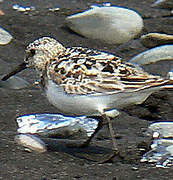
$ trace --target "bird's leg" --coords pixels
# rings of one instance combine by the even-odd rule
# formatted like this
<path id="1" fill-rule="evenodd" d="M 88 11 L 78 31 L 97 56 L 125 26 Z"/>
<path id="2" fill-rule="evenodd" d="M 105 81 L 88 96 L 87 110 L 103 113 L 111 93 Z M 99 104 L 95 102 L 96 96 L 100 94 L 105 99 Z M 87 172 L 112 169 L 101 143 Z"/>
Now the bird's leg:
<path id="1" fill-rule="evenodd" d="M 113 145 L 113 153 L 108 157 L 104 160 L 99 163 L 106 163 L 112 161 L 113 158 L 119 154 L 119 151 L 117 143 L 115 139 L 115 135 L 114 132 L 110 118 L 111 117 L 108 117 L 104 112 L 102 115 L 103 119 L 107 121 L 108 122 L 108 126 L 109 130 Z"/>
<path id="2" fill-rule="evenodd" d="M 68 147 L 77 147 L 81 148 L 88 147 L 91 141 L 99 131 L 101 128 L 102 130 L 103 124 L 103 120 L 104 119 L 100 118 L 98 124 L 98 125 L 93 134 L 85 141 L 81 144 L 69 144 Z"/>
<path id="3" fill-rule="evenodd" d="M 91 141 L 99 131 L 101 128 L 102 130 L 103 124 L 103 119 L 101 118 L 98 123 L 98 125 L 94 132 L 85 142 L 81 144 L 81 147 L 88 147 Z"/>

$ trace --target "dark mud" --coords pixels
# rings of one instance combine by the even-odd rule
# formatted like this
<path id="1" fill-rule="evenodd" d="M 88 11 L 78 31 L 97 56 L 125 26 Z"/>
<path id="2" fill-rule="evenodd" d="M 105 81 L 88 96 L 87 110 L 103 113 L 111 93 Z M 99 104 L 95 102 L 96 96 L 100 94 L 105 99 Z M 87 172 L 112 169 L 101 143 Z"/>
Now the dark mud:
<path id="1" fill-rule="evenodd" d="M 146 102 L 141 105 L 127 108 L 121 114 L 113 123 L 115 129 L 117 134 L 117 141 L 120 146 L 123 159 L 115 158 L 113 163 L 105 164 L 98 164 L 92 161 L 93 159 L 97 160 L 102 158 L 110 152 L 111 148 L 111 142 L 106 126 L 97 136 L 90 147 L 85 149 L 65 148 L 62 144 L 54 143 L 51 151 L 41 154 L 27 152 L 14 143 L 14 136 L 17 128 L 15 120 L 16 116 L 31 113 L 56 113 L 56 108 L 50 105 L 39 88 L 34 86 L 31 88 L 18 91 L 0 88 L 0 179 L 7 180 L 44 180 L 70 180 L 74 179 L 89 180 L 133 180 L 137 179 L 144 180 L 156 180 L 160 179 L 165 180 L 172 179 L 172 168 L 168 169 L 160 169 L 151 164 L 139 163 L 142 153 L 138 148 L 142 146 L 146 147 L 145 142 L 149 143 L 149 139 L 143 136 L 143 133 L 149 124 L 156 121 L 173 121 L 173 91 L 163 91 L 153 94 Z M 62 1 L 45 0 L 29 1 L 16 0 L 16 1 L 5 0 L 0 5 L 0 9 L 4 11 L 5 15 L 0 17 L 0 25 L 11 33 L 14 38 L 12 42 L 5 46 L 0 46 L 0 75 L 4 74 L 8 72 L 23 60 L 25 46 L 30 42 L 42 36 L 53 36 L 66 46 L 81 46 L 93 48 L 106 51 L 117 54 L 126 60 L 147 49 L 136 40 L 121 46 L 110 45 L 104 44 L 98 41 L 92 40 L 76 35 L 65 28 L 64 24 L 64 20 L 67 15 L 87 9 L 91 4 L 105 1 L 64 0 Z M 170 11 L 164 10 L 154 9 L 150 7 L 153 0 L 142 1 L 134 0 L 119 0 L 116 4 L 134 9 L 140 13 L 144 19 L 145 27 L 143 33 L 152 32 L 160 32 L 173 34 L 173 17 L 167 17 Z M 147 71 L 159 74 L 164 75 L 173 67 L 173 63 L 169 62 L 165 63 L 160 63 L 146 67 Z M 11 5 L 17 3 L 24 5 L 31 5 L 36 7 L 36 12 L 32 12 L 27 15 L 13 10 Z M 36 74 L 31 70 L 26 70 L 19 75 L 33 84 Z M 49 12 L 47 8 L 52 8 L 58 6 L 62 9 L 57 12 Z M 116 3 L 112 0 L 109 2 Z"/>

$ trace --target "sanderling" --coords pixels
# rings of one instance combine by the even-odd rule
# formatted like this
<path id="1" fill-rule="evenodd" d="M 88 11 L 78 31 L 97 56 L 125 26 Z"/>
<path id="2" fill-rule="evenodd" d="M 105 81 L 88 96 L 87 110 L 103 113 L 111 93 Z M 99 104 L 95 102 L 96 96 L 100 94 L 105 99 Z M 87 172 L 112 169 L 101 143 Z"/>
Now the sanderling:
<path id="1" fill-rule="evenodd" d="M 109 53 L 82 47 L 75 47 L 65 48 L 64 46 L 54 39 L 49 37 L 43 37 L 29 44 L 26 49 L 26 55 L 23 63 L 17 67 L 14 71 L 3 77 L 2 80 L 6 80 L 11 76 L 24 69 L 30 67 L 35 68 L 39 73 L 41 79 L 40 84 L 44 91 L 50 103 L 57 107 L 59 113 L 67 115 L 73 115 L 77 116 L 82 115 L 99 115 L 103 117 L 98 126 L 95 132 L 83 145 L 84 146 L 89 145 L 91 140 L 101 127 L 103 120 L 107 120 L 110 133 L 113 144 L 113 154 L 109 158 L 110 161 L 118 152 L 118 148 L 115 139 L 114 133 L 110 119 L 110 117 L 114 117 L 118 115 L 118 111 L 131 104 L 140 104 L 152 93 L 158 90 L 166 88 L 173 88 L 173 80 L 169 79 L 165 79 L 159 76 L 149 74 L 133 64 L 126 62 L 122 62 L 121 58 Z"/>

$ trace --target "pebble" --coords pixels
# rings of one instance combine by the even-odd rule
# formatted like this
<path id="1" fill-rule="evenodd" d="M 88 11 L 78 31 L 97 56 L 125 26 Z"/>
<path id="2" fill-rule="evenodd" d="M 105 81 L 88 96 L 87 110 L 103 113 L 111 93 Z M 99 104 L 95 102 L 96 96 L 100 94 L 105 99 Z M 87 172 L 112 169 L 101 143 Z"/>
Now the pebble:
<path id="1" fill-rule="evenodd" d="M 140 65 L 145 65 L 155 63 L 159 61 L 166 60 L 173 60 L 173 45 L 161 45 L 163 46 L 156 47 L 149 50 L 143 52 L 137 55 L 130 60 L 128 61 L 131 63 L 137 64 Z"/>
<path id="2" fill-rule="evenodd" d="M 54 8 L 49 8 L 49 11 L 54 12 L 61 10 L 60 9 L 60 7 L 56 7 Z"/>
<path id="3" fill-rule="evenodd" d="M 0 10 L 0 16 L 1 16 L 5 15 L 4 11 Z"/>
<path id="4" fill-rule="evenodd" d="M 36 8 L 33 6 L 23 6 L 18 4 L 14 4 L 12 7 L 13 9 L 19 12 L 23 12 L 34 11 Z"/>
<path id="5" fill-rule="evenodd" d="M 17 76 L 13 76 L 8 79 L 9 80 L 4 81 L 0 80 L 0 88 L 14 89 L 17 90 L 29 87 L 30 85 L 27 81 Z M 1 79 L 3 76 L 0 76 Z"/>
<path id="6" fill-rule="evenodd" d="M 75 32 L 88 38 L 100 40 L 110 44 L 122 44 L 129 41 L 130 40 L 137 36 L 141 31 L 143 27 L 143 20 L 141 16 L 136 12 L 132 10 L 125 8 L 121 7 L 113 6 L 108 7 L 104 6 L 103 7 L 93 6 L 93 8 L 85 11 L 84 12 L 75 14 L 67 17 L 66 19 L 66 23 L 69 28 Z"/>
<path id="7" fill-rule="evenodd" d="M 47 150 L 45 143 L 39 138 L 33 135 L 27 134 L 20 134 L 15 136 L 15 140 L 18 144 L 30 149 L 30 150 L 35 151 L 41 153 L 46 152 Z"/>
<path id="8" fill-rule="evenodd" d="M 164 34 L 158 33 L 151 33 L 141 36 L 141 42 L 145 47 L 149 48 L 161 45 L 168 44 L 173 44 L 173 35 Z"/>
<path id="9" fill-rule="evenodd" d="M 152 123 L 148 128 L 147 133 L 148 135 L 153 134 L 153 138 L 157 139 L 158 138 L 162 137 L 167 138 L 173 137 L 173 122 L 155 122 L 157 123 Z"/>
<path id="10" fill-rule="evenodd" d="M 173 9 L 173 0 L 158 0 L 152 4 L 152 7 L 160 8 L 169 9 Z"/>
<path id="11" fill-rule="evenodd" d="M 2 28 L 0 26 L 0 45 L 5 45 L 9 43 L 12 39 L 13 37 L 6 31 Z"/>

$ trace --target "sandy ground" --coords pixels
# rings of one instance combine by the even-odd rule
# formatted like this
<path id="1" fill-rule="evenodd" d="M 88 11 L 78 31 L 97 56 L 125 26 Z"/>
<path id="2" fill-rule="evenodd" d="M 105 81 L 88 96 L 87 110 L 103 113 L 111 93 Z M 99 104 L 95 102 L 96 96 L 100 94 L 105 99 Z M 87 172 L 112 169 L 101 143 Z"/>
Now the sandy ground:
<path id="1" fill-rule="evenodd" d="M 113 123 L 116 130 L 118 143 L 121 149 L 121 154 L 125 159 L 114 158 L 113 163 L 103 164 L 98 164 L 88 159 L 100 159 L 111 151 L 111 141 L 106 126 L 97 136 L 89 148 L 81 149 L 75 149 L 65 148 L 61 145 L 55 144 L 60 148 L 55 148 L 48 152 L 41 154 L 26 152 L 14 142 L 14 137 L 17 127 L 15 120 L 16 116 L 24 114 L 35 113 L 56 113 L 56 108 L 50 105 L 38 87 L 33 86 L 32 88 L 18 91 L 0 88 L 0 179 L 15 180 L 74 180 L 78 179 L 85 180 L 133 180 L 137 179 L 142 180 L 156 180 L 160 179 L 165 180 L 172 179 L 172 168 L 168 169 L 164 169 L 156 168 L 153 164 L 139 163 L 143 152 L 138 149 L 143 145 L 150 140 L 142 134 L 150 123 L 157 121 L 169 121 L 173 120 L 173 95 L 172 91 L 163 91 L 153 94 L 144 104 L 137 106 L 133 106 L 124 110 L 118 118 Z M 11 33 L 14 38 L 12 42 L 5 46 L 0 46 L 0 74 L 4 74 L 8 72 L 23 60 L 25 46 L 30 42 L 42 36 L 53 36 L 66 46 L 80 46 L 93 48 L 110 52 L 120 56 L 126 60 L 147 49 L 140 44 L 139 40 L 134 41 L 121 46 L 110 45 L 104 44 L 98 41 L 94 41 L 77 35 L 71 32 L 65 28 L 64 20 L 67 15 L 87 9 L 92 4 L 105 1 L 87 0 L 89 1 L 81 0 L 45 0 L 30 1 L 14 0 L 15 1 L 6 0 L 0 4 L 0 9 L 4 11 L 5 15 L 0 17 L 0 25 Z M 141 1 L 135 0 L 122 0 L 116 1 L 110 0 L 114 4 L 124 6 L 134 9 L 140 13 L 144 19 L 145 27 L 143 33 L 152 32 L 159 32 L 173 34 L 173 17 L 167 17 L 170 11 L 155 9 L 149 7 L 154 0 Z M 166 63 L 160 63 L 146 67 L 147 71 L 163 75 L 173 67 L 173 63 L 168 62 Z M 27 15 L 14 11 L 11 5 L 16 3 L 35 6 L 37 11 Z M 33 83 L 36 78 L 35 72 L 31 70 L 27 70 L 18 75 Z M 53 8 L 57 6 L 62 9 L 58 12 L 49 12 L 47 8 Z"/>

